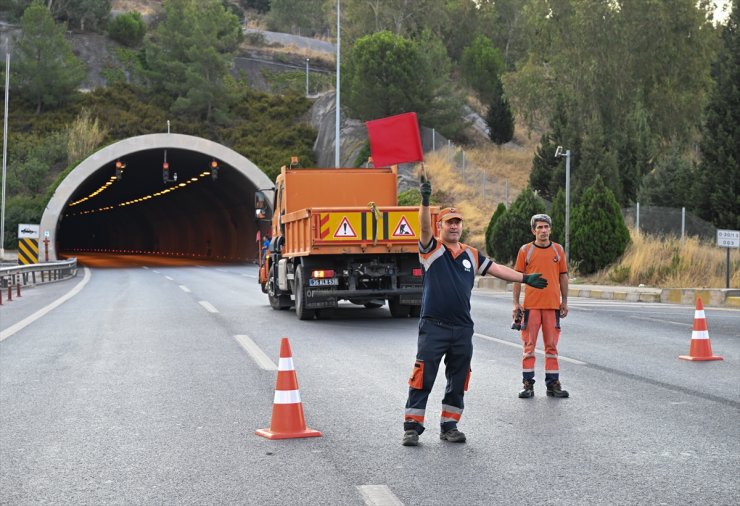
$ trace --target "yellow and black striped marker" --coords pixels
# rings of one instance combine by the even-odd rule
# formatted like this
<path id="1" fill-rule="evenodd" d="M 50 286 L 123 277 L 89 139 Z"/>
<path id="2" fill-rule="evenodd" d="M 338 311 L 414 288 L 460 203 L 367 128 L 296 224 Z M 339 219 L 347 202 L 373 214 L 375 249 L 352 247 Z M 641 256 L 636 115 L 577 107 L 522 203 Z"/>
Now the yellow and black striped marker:
<path id="1" fill-rule="evenodd" d="M 22 238 L 19 239 L 18 252 L 18 259 L 20 265 L 38 264 L 38 239 Z"/>

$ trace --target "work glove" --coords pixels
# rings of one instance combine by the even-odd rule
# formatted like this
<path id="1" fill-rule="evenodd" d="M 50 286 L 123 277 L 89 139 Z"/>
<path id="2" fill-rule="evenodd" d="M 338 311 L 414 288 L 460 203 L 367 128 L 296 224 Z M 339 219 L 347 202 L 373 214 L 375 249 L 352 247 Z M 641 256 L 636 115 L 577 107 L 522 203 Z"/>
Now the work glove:
<path id="1" fill-rule="evenodd" d="M 432 191 L 431 182 L 426 178 L 423 172 L 420 179 L 420 192 L 422 201 L 422 205 L 428 207 L 430 203 L 430 198 Z"/>
<path id="2" fill-rule="evenodd" d="M 542 278 L 540 273 L 532 273 L 534 274 L 523 275 L 522 283 L 526 284 L 534 288 L 539 289 L 543 289 L 548 285 L 548 281 L 544 278 Z"/>

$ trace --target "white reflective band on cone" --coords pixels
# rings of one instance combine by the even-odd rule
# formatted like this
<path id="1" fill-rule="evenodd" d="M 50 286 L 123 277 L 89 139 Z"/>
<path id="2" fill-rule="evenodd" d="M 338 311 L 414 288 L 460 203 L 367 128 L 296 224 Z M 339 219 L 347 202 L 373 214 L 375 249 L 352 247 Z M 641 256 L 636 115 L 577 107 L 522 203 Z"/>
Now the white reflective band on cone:
<path id="1" fill-rule="evenodd" d="M 706 319 L 704 310 L 695 310 L 695 319 Z"/>
<path id="2" fill-rule="evenodd" d="M 282 358 L 279 358 L 278 370 L 281 371 L 290 371 L 294 370 L 294 367 L 292 357 L 284 358 L 280 357 Z"/>
<path id="3" fill-rule="evenodd" d="M 693 331 L 692 334 L 692 339 L 709 339 L 708 331 Z"/>
<path id="4" fill-rule="evenodd" d="M 301 402 L 299 390 L 292 390 L 288 391 L 276 390 L 274 397 L 274 404 L 296 404 Z"/>

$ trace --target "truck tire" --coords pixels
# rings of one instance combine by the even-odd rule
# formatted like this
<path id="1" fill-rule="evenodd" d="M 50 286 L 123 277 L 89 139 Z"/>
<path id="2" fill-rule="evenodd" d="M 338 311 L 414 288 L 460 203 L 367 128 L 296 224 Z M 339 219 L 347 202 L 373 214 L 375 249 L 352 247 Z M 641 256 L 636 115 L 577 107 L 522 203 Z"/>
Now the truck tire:
<path id="1" fill-rule="evenodd" d="M 299 265 L 295 272 L 295 306 L 296 314 L 300 320 L 310 320 L 314 318 L 316 314 L 316 310 L 312 309 L 305 309 L 305 276 L 303 271 L 303 267 Z"/>
<path id="2" fill-rule="evenodd" d="M 412 306 L 399 303 L 399 297 L 395 296 L 396 297 L 391 297 L 388 301 L 388 303 L 391 315 L 395 318 L 405 318 L 409 317 Z"/>
<path id="3" fill-rule="evenodd" d="M 274 270 L 274 264 L 270 269 L 268 276 L 267 287 L 267 292 L 269 301 L 272 308 L 276 310 L 284 310 L 290 308 L 291 304 L 291 300 L 290 295 L 278 294 L 277 291 L 279 290 L 275 283 Z"/>

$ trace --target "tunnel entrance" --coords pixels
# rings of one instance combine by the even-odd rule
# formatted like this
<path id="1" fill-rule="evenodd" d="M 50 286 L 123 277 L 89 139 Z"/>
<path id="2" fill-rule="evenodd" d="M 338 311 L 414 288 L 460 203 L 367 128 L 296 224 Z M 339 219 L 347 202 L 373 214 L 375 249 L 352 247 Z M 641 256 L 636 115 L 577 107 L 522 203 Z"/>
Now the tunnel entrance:
<path id="1" fill-rule="evenodd" d="M 202 138 L 179 134 L 154 134 L 129 138 L 102 149 L 82 162 L 59 184 L 42 217 L 41 228 L 40 261 L 51 261 L 78 253 L 145 254 L 239 262 L 254 260 L 259 254 L 255 235 L 269 232 L 269 223 L 255 221 L 254 195 L 257 190 L 273 189 L 273 184 L 265 174 L 245 157 L 224 146 Z"/>

